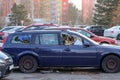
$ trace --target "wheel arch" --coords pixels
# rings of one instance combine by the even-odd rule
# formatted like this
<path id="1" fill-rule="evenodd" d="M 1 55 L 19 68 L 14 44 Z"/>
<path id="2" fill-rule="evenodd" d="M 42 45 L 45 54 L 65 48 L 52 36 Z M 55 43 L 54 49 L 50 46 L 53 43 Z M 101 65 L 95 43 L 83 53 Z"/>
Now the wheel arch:
<path id="1" fill-rule="evenodd" d="M 100 42 L 101 44 L 104 43 L 110 44 L 110 42 L 108 41 L 102 41 Z"/>
<path id="2" fill-rule="evenodd" d="M 119 35 L 118 33 L 116 37 L 118 41 L 119 40 L 120 40 L 119 38 L 120 34 L 119 32 Z"/>
<path id="3" fill-rule="evenodd" d="M 117 56 L 120 60 L 120 55 L 113 53 L 109 53 L 111 54 L 106 54 L 101 58 L 100 63 L 100 67 L 101 67 L 103 59 L 108 56 L 112 55 Z"/>
<path id="4" fill-rule="evenodd" d="M 18 65 L 21 58 L 25 56 L 31 56 L 35 58 L 39 66 L 39 55 L 35 53 L 31 52 L 25 52 L 20 54 L 19 53 L 17 60 L 18 58 L 17 62 L 17 66 Z"/>

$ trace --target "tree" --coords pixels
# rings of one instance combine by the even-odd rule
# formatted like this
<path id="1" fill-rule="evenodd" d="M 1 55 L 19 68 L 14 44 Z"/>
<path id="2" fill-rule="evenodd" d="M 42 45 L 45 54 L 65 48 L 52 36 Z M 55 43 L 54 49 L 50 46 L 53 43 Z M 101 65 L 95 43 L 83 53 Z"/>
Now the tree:
<path id="1" fill-rule="evenodd" d="M 12 12 L 10 18 L 10 23 L 11 21 L 10 25 L 22 25 L 21 23 L 21 19 L 22 20 L 26 23 L 30 21 L 30 20 L 27 19 L 27 11 L 26 11 L 24 6 L 20 4 L 18 5 L 15 3 L 12 8 L 11 11 Z"/>
<path id="2" fill-rule="evenodd" d="M 116 14 L 113 18 L 112 25 L 120 25 L 120 3 L 119 6 L 118 5 L 117 10 L 113 13 Z"/>
<path id="3" fill-rule="evenodd" d="M 112 20 L 115 15 L 114 12 L 116 10 L 120 0 L 97 0 L 97 4 L 95 6 L 94 13 L 93 22 L 96 24 L 100 25 L 111 26 Z"/>
<path id="4" fill-rule="evenodd" d="M 79 21 L 80 19 L 79 16 L 80 18 L 79 14 L 80 16 L 79 10 L 75 7 L 73 3 L 69 3 L 68 14 L 69 24 L 71 25 L 75 25 L 78 19 Z"/>

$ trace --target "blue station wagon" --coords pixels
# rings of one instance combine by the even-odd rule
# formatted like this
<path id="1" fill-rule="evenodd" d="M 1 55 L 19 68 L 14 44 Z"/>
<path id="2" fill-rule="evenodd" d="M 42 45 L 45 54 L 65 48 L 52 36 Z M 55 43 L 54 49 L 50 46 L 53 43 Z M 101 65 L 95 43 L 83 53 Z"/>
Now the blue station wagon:
<path id="1" fill-rule="evenodd" d="M 94 67 L 101 68 L 103 71 L 111 73 L 118 72 L 120 69 L 120 47 L 118 46 L 111 45 L 105 44 L 99 44 L 90 39 L 83 35 L 79 33 L 73 31 L 67 30 L 64 31 L 60 30 L 41 30 L 37 31 L 27 31 L 17 32 L 9 35 L 6 42 L 5 43 L 2 48 L 2 51 L 7 53 L 11 55 L 13 59 L 14 63 L 15 66 L 19 66 L 20 70 L 23 72 L 33 72 L 39 67 Z"/>

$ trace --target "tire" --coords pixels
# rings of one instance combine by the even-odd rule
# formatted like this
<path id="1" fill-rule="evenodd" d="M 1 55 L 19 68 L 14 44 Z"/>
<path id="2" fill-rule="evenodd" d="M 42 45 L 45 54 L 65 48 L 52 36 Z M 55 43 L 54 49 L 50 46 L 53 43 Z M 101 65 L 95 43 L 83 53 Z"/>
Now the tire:
<path id="1" fill-rule="evenodd" d="M 104 72 L 111 73 L 115 73 L 119 71 L 120 69 L 120 60 L 117 56 L 111 55 L 107 56 L 103 59 L 101 66 Z"/>
<path id="2" fill-rule="evenodd" d="M 120 34 L 118 34 L 117 39 L 118 40 L 120 40 Z"/>
<path id="3" fill-rule="evenodd" d="M 29 55 L 25 56 L 24 56 L 20 59 L 19 63 L 19 67 L 22 72 L 27 73 L 31 73 L 36 71 L 38 66 L 37 60 L 33 57 Z"/>

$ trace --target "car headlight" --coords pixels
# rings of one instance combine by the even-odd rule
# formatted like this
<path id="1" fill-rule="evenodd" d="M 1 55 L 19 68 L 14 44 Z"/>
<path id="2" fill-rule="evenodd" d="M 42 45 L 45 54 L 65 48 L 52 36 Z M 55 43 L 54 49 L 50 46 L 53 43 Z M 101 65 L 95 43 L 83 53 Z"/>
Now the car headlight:
<path id="1" fill-rule="evenodd" d="M 0 59 L 0 66 L 4 66 L 6 62 L 5 60 Z"/>

